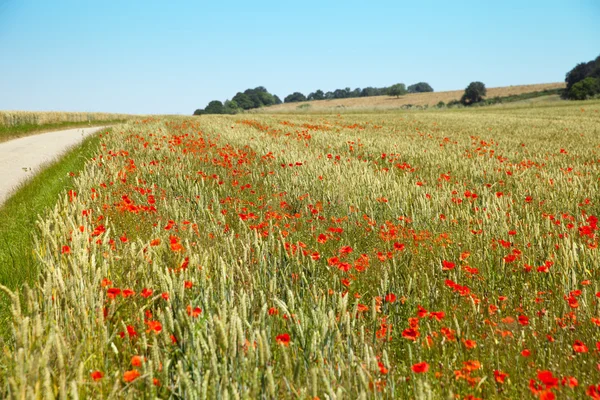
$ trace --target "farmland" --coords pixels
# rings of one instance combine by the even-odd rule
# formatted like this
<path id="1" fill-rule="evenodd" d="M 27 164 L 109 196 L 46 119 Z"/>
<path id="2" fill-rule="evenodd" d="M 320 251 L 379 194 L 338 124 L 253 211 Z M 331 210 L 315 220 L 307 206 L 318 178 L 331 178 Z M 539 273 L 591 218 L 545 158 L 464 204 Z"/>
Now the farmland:
<path id="1" fill-rule="evenodd" d="M 5 289 L 13 299 L 13 326 L 0 357 L 0 390 L 4 397 L 161 398 L 456 398 L 579 398 L 600 394 L 600 297 L 599 254 L 600 101 L 592 101 L 491 108 L 396 113 L 204 116 L 197 118 L 151 118 L 132 120 L 101 134 L 98 152 L 59 197 L 53 210 L 40 217 L 33 250 L 40 273 L 39 283 L 17 295 Z"/>
<path id="2" fill-rule="evenodd" d="M 260 113 L 288 113 L 293 112 L 316 113 L 337 113 L 342 111 L 363 112 L 367 111 L 396 110 L 408 106 L 435 106 L 441 101 L 445 103 L 459 100 L 463 94 L 462 90 L 405 94 L 399 97 L 387 96 L 359 97 L 355 98 L 324 100 L 297 103 L 295 102 L 276 105 L 254 111 Z M 504 97 L 564 88 L 564 83 L 559 82 L 555 83 L 510 86 L 489 88 L 487 94 L 487 98 Z"/>

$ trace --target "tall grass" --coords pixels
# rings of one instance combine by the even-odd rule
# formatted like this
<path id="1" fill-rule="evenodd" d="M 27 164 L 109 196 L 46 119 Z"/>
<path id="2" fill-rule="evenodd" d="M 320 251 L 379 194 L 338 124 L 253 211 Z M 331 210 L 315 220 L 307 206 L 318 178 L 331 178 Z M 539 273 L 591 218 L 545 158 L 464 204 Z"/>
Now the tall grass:
<path id="1" fill-rule="evenodd" d="M 595 133 L 600 105 L 597 101 L 558 107 L 532 107 L 471 112 L 349 115 L 260 116 L 250 119 L 227 116 L 207 116 L 189 120 L 178 118 L 133 121 L 102 138 L 101 150 L 74 181 L 74 191 L 61 193 L 53 210 L 39 217 L 34 251 L 42 277 L 35 287 L 24 290 L 23 300 L 5 288 L 13 303 L 12 346 L 1 355 L 0 381 L 6 397 L 163 398 L 522 398 L 533 395 L 580 398 L 597 390 L 599 307 L 598 199 L 598 137 Z"/>
<path id="2" fill-rule="evenodd" d="M 85 112 L 46 112 L 24 111 L 0 111 L 0 126 L 9 127 L 15 127 L 21 125 L 44 125 L 68 122 L 84 122 L 93 123 L 97 121 L 122 120 L 129 118 L 132 115 L 111 113 Z"/>

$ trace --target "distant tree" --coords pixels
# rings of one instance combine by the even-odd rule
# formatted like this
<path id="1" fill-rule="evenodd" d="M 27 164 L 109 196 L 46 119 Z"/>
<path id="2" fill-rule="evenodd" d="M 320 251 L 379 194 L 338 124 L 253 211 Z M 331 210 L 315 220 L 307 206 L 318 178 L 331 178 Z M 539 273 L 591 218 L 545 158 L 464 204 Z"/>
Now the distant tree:
<path id="1" fill-rule="evenodd" d="M 398 97 L 407 93 L 406 86 L 402 83 L 398 83 L 388 88 L 388 90 L 387 94 L 390 96 L 394 96 Z"/>
<path id="2" fill-rule="evenodd" d="M 346 90 L 342 89 L 336 89 L 333 93 L 333 98 L 338 99 L 342 99 L 347 97 L 347 93 Z"/>
<path id="3" fill-rule="evenodd" d="M 193 115 L 198 116 L 205 114 L 205 110 L 201 109 L 196 109 L 193 114 Z"/>
<path id="4" fill-rule="evenodd" d="M 221 101 L 217 100 L 212 100 L 207 106 L 204 110 L 206 114 L 222 114 L 224 113 L 224 109 L 223 104 Z"/>
<path id="5" fill-rule="evenodd" d="M 361 89 L 360 88 L 356 88 L 350 93 L 350 97 L 356 98 L 354 97 L 360 97 L 361 93 Z"/>
<path id="6" fill-rule="evenodd" d="M 325 93 L 325 98 L 326 100 L 330 100 L 335 98 L 334 93 L 330 91 L 329 91 Z"/>
<path id="7" fill-rule="evenodd" d="M 275 105 L 280 104 L 282 104 L 282 100 L 276 95 L 272 96 L 274 97 Z"/>
<path id="8" fill-rule="evenodd" d="M 315 100 L 323 100 L 325 99 L 325 95 L 323 91 L 319 89 L 314 92 L 310 93 L 308 97 L 306 98 L 310 101 Z"/>
<path id="9" fill-rule="evenodd" d="M 307 101 L 306 96 L 299 92 L 293 92 L 295 93 L 289 95 L 285 97 L 284 101 L 285 103 L 298 102 Z"/>
<path id="10" fill-rule="evenodd" d="M 571 88 L 569 92 L 569 99 L 576 100 L 584 100 L 592 97 L 596 95 L 600 94 L 600 78 L 588 77 L 574 84 Z"/>
<path id="11" fill-rule="evenodd" d="M 235 100 L 226 100 L 223 106 L 223 113 L 226 114 L 235 114 L 241 111 L 241 109 L 238 105 Z"/>
<path id="12" fill-rule="evenodd" d="M 482 101 L 487 92 L 485 86 L 482 82 L 476 81 L 470 83 L 466 89 L 460 101 L 464 105 L 471 105 Z"/>
<path id="13" fill-rule="evenodd" d="M 258 108 L 263 106 L 264 105 L 261 99 L 261 97 L 260 92 L 259 92 L 254 89 L 248 89 L 244 91 L 244 95 L 245 94 L 249 97 L 253 104 L 252 108 Z"/>
<path id="14" fill-rule="evenodd" d="M 590 78 L 600 78 L 600 55 L 594 60 L 584 63 L 579 63 L 571 70 L 566 75 L 565 81 L 566 83 L 566 88 L 563 94 L 563 97 L 571 99 L 578 99 L 583 94 L 582 90 L 593 90 L 594 86 L 590 80 L 585 84 L 579 85 L 575 92 L 572 90 L 575 85 L 589 77 Z"/>
<path id="15" fill-rule="evenodd" d="M 261 106 L 269 106 L 275 104 L 275 100 L 273 95 L 267 91 L 267 89 L 262 86 L 260 86 L 256 88 L 255 87 L 254 91 L 257 95 L 261 104 Z"/>
<path id="16" fill-rule="evenodd" d="M 420 82 L 409 86 L 408 87 L 407 89 L 409 93 L 433 92 L 434 90 L 433 89 L 428 83 L 424 82 Z"/>
<path id="17" fill-rule="evenodd" d="M 238 92 L 231 100 L 236 102 L 238 106 L 244 110 L 248 110 L 254 107 L 254 103 L 250 97 L 244 93 Z"/>
<path id="18" fill-rule="evenodd" d="M 368 97 L 377 95 L 377 89 L 372 87 L 366 87 L 368 88 L 363 88 L 361 92 L 360 97 Z"/>

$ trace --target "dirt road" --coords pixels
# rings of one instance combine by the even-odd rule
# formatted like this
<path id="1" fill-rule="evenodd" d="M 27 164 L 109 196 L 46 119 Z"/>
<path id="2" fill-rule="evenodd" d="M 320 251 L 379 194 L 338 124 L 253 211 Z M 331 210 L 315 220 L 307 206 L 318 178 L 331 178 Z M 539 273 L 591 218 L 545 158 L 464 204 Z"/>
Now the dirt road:
<path id="1" fill-rule="evenodd" d="M 30 177 L 34 175 L 44 164 L 54 160 L 68 149 L 79 143 L 87 136 L 104 128 L 105 127 L 94 127 L 90 128 L 77 128 L 40 134 L 16 139 L 6 142 L 0 143 L 0 205 L 9 197 L 13 190 Z"/>

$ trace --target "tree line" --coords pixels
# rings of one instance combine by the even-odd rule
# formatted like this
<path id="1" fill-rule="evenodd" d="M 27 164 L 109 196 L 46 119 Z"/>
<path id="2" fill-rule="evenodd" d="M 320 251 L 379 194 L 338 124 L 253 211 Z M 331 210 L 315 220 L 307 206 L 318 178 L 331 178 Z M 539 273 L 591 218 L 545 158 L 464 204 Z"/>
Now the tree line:
<path id="1" fill-rule="evenodd" d="M 583 100 L 600 96 L 600 54 L 595 60 L 579 63 L 571 70 L 566 75 L 565 81 L 566 83 L 566 88 L 563 94 L 563 98 L 574 100 Z"/>
<path id="2" fill-rule="evenodd" d="M 406 87 L 406 84 L 400 83 L 387 87 L 375 88 L 377 87 L 357 88 L 353 90 L 349 87 L 332 91 L 325 92 L 319 89 L 311 93 L 307 96 L 300 92 L 295 92 L 285 97 L 283 102 L 287 103 L 360 97 L 365 97 L 386 95 L 398 97 L 405 94 L 410 93 L 433 92 L 433 88 L 427 82 L 420 82 Z M 261 86 L 253 89 L 248 89 L 243 92 L 239 92 L 230 100 L 223 102 L 216 100 L 211 101 L 204 109 L 199 109 L 195 110 L 194 115 L 212 114 L 234 114 L 243 111 L 282 103 L 281 99 L 276 95 L 269 93 L 265 87 Z"/>

